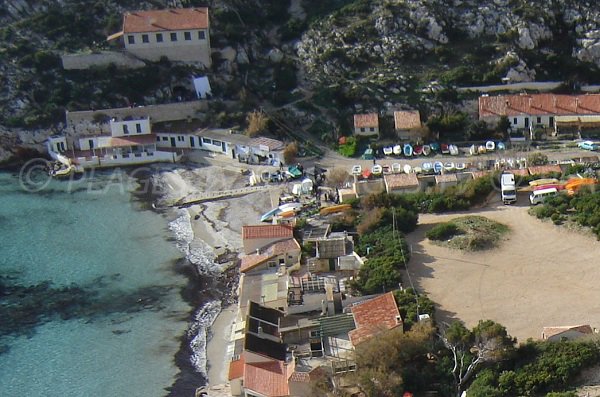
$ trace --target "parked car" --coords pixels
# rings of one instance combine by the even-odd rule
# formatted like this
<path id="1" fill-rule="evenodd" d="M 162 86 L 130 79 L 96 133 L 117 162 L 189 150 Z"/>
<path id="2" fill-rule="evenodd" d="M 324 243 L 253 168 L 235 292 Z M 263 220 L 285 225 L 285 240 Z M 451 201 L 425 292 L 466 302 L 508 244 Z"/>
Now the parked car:
<path id="1" fill-rule="evenodd" d="M 598 145 L 591 141 L 583 141 L 578 144 L 578 147 L 585 150 L 595 151 L 598 150 Z"/>

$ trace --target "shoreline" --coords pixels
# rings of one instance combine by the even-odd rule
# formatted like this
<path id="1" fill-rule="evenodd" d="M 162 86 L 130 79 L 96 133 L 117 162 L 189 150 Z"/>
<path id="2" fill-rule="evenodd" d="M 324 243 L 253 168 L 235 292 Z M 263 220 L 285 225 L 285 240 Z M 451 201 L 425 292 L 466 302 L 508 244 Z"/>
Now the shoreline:
<path id="1" fill-rule="evenodd" d="M 272 205 L 270 196 L 260 192 L 246 196 L 193 205 L 184 209 L 172 209 L 175 216 L 168 226 L 176 237 L 175 243 L 185 256 L 185 271 L 189 281 L 181 297 L 193 307 L 188 319 L 188 330 L 181 338 L 181 347 L 174 360 L 180 371 L 171 387 L 167 389 L 169 396 L 193 395 L 198 388 L 217 387 L 222 390 L 228 384 L 229 341 L 234 321 L 237 316 L 237 290 L 239 282 L 239 254 L 241 247 L 241 227 L 245 224 L 257 223 L 259 216 Z M 217 165 L 189 164 L 166 168 L 158 168 L 151 174 L 150 183 L 159 185 L 161 192 L 152 198 L 154 204 L 175 197 L 180 198 L 199 191 L 222 190 L 244 185 L 246 178 L 234 170 L 238 167 L 221 167 Z M 171 210 L 159 209 L 158 213 L 168 214 Z"/>

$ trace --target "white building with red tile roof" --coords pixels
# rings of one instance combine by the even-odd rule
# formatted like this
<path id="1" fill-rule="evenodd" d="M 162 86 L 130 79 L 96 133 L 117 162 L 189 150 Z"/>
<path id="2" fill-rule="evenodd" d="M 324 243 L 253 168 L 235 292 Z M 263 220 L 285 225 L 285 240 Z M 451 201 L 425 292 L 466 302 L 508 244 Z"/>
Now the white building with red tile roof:
<path id="1" fill-rule="evenodd" d="M 207 68 L 211 66 L 209 27 L 210 29 L 208 8 L 204 7 L 197 8 L 184 8 L 127 12 L 124 14 L 122 31 L 109 36 L 107 40 L 111 40 L 123 37 L 125 49 L 137 57 L 157 62 L 162 57 L 166 57 L 173 61 L 202 64 Z"/>
<path id="2" fill-rule="evenodd" d="M 396 133 L 399 138 L 405 140 L 415 140 L 423 138 L 424 129 L 422 127 L 420 116 L 420 112 L 417 110 L 404 110 L 402 111 L 394 111 L 394 124 Z"/>
<path id="3" fill-rule="evenodd" d="M 355 135 L 368 136 L 375 136 L 379 135 L 379 118 L 377 113 L 370 113 L 366 114 L 354 114 L 354 131 Z"/>
<path id="4" fill-rule="evenodd" d="M 349 332 L 348 334 L 353 345 L 355 346 L 373 337 L 379 333 L 387 330 L 395 328 L 403 324 L 399 310 L 392 292 L 389 292 L 378 297 L 356 305 L 351 308 L 356 326 L 356 329 Z"/>
<path id="5" fill-rule="evenodd" d="M 270 268 L 277 269 L 281 264 L 290 267 L 299 263 L 301 248 L 297 241 L 293 238 L 278 241 L 260 249 L 256 252 L 242 256 L 240 271 L 244 273 L 263 270 Z"/>
<path id="6" fill-rule="evenodd" d="M 276 242 L 293 238 L 293 226 L 279 224 L 275 225 L 266 224 L 264 225 L 244 225 L 242 228 L 242 237 L 244 253 L 246 254 L 256 253 L 257 250 L 260 250 L 267 246 Z"/>
<path id="7" fill-rule="evenodd" d="M 556 116 L 569 116 L 600 115 L 600 94 L 566 95 L 546 93 L 542 94 L 531 94 L 488 96 L 479 96 L 479 119 L 491 123 L 497 123 L 502 115 L 507 117 L 513 130 L 524 129 L 529 129 L 539 126 L 546 128 L 554 129 Z"/>

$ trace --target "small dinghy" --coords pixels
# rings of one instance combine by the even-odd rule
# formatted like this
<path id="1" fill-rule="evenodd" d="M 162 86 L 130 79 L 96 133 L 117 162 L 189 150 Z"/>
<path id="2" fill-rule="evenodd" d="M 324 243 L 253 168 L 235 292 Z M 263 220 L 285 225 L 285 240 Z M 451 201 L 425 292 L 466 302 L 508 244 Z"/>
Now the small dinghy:
<path id="1" fill-rule="evenodd" d="M 455 169 L 461 171 L 465 169 L 466 169 L 466 164 L 464 163 L 456 163 L 455 165 Z"/>
<path id="2" fill-rule="evenodd" d="M 383 150 L 384 155 L 389 156 L 393 154 L 393 147 L 384 147 Z"/>
<path id="3" fill-rule="evenodd" d="M 448 144 L 441 144 L 441 153 L 444 154 L 448 154 L 450 153 L 449 146 Z"/>
<path id="4" fill-rule="evenodd" d="M 417 174 L 420 174 L 424 171 L 420 168 L 422 167 L 415 166 L 417 167 L 413 167 L 413 172 Z"/>
<path id="5" fill-rule="evenodd" d="M 362 169 L 361 165 L 354 165 L 351 171 L 352 175 L 360 175 L 362 173 Z"/>
<path id="6" fill-rule="evenodd" d="M 398 163 L 393 163 L 392 166 L 392 172 L 394 173 L 398 173 L 402 172 L 402 168 L 400 164 Z"/>
<path id="7" fill-rule="evenodd" d="M 485 154 L 486 152 L 487 151 L 485 146 L 484 145 L 480 145 L 479 147 L 478 145 L 478 153 L 481 154 Z"/>
<path id="8" fill-rule="evenodd" d="M 408 144 L 404 144 L 403 151 L 404 156 L 409 157 L 413 155 L 413 149 L 411 145 L 407 143 Z"/>
<path id="9" fill-rule="evenodd" d="M 382 169 L 383 174 L 391 174 L 391 167 L 388 165 L 384 165 L 383 164 Z"/>
<path id="10" fill-rule="evenodd" d="M 423 146 L 419 145 L 415 145 L 413 148 L 413 155 L 416 156 L 421 155 L 423 150 Z"/>
<path id="11" fill-rule="evenodd" d="M 457 146 L 452 144 L 450 145 L 449 146 L 449 151 L 450 155 L 451 155 L 455 156 L 459 154 L 459 150 Z"/>
<path id="12" fill-rule="evenodd" d="M 402 153 L 402 146 L 400 145 L 395 145 L 393 148 L 393 154 L 397 156 L 401 155 Z"/>
<path id="13" fill-rule="evenodd" d="M 404 165 L 404 171 L 406 174 L 410 174 L 412 172 L 412 168 L 409 164 L 405 164 L 407 165 Z"/>
<path id="14" fill-rule="evenodd" d="M 452 162 L 446 162 L 448 163 L 444 163 L 444 170 L 447 171 L 453 171 L 455 168 L 455 164 Z"/>
<path id="15" fill-rule="evenodd" d="M 487 152 L 488 151 L 494 151 L 495 149 L 495 143 L 492 141 L 487 141 L 485 147 Z"/>
<path id="16" fill-rule="evenodd" d="M 373 175 L 378 175 L 382 174 L 383 170 L 382 166 L 378 164 L 377 164 L 372 167 L 371 171 Z"/>
<path id="17" fill-rule="evenodd" d="M 471 145 L 469 148 L 469 154 L 472 155 L 476 155 L 478 154 L 478 150 L 476 146 L 475 145 Z"/>
<path id="18" fill-rule="evenodd" d="M 498 142 L 496 146 L 497 150 L 505 150 L 506 148 L 505 144 L 502 142 Z"/>
<path id="19" fill-rule="evenodd" d="M 431 147 L 428 145 L 423 145 L 422 150 L 422 155 L 425 156 L 429 156 L 431 153 Z"/>
<path id="20" fill-rule="evenodd" d="M 439 143 L 435 142 L 434 142 L 429 145 L 431 149 L 431 151 L 435 152 L 439 152 L 440 151 L 440 147 Z"/>
<path id="21" fill-rule="evenodd" d="M 422 163 L 421 167 L 424 173 L 425 172 L 431 172 L 433 169 L 433 164 L 429 162 L 424 162 L 426 163 Z"/>
<path id="22" fill-rule="evenodd" d="M 441 173 L 444 168 L 444 166 L 442 162 L 441 162 L 438 161 L 433 164 L 433 168 L 434 172 L 439 173 Z"/>

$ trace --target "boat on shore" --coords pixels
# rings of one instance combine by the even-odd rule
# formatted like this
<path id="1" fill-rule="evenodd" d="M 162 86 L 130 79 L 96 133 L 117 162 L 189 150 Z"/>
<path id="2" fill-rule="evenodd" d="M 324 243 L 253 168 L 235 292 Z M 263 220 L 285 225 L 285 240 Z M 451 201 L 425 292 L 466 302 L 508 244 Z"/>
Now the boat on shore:
<path id="1" fill-rule="evenodd" d="M 400 145 L 397 145 L 393 146 L 393 154 L 397 156 L 400 156 L 402 153 L 402 146 Z"/>
<path id="2" fill-rule="evenodd" d="M 492 141 L 487 141 L 485 145 L 486 151 L 494 151 L 495 149 L 495 143 Z"/>
<path id="3" fill-rule="evenodd" d="M 440 144 L 436 142 L 433 142 L 429 145 L 432 152 L 439 152 L 440 150 Z"/>
<path id="4" fill-rule="evenodd" d="M 504 150 L 506 149 L 506 145 L 502 142 L 498 142 L 496 146 L 497 150 Z"/>
<path id="5" fill-rule="evenodd" d="M 448 162 L 444 163 L 444 170 L 447 171 L 451 171 L 455 170 L 455 164 L 452 162 Z"/>
<path id="6" fill-rule="evenodd" d="M 449 154 L 455 156 L 459 154 L 459 150 L 457 146 L 453 144 L 452 144 L 448 146 L 449 152 Z"/>
<path id="7" fill-rule="evenodd" d="M 382 169 L 383 174 L 391 174 L 391 167 L 388 165 L 384 165 L 383 164 Z"/>
<path id="8" fill-rule="evenodd" d="M 345 211 L 350 209 L 353 207 L 349 204 L 341 204 L 339 205 L 335 205 L 323 208 L 319 211 L 320 216 L 321 215 L 326 215 L 339 212 Z"/>
<path id="9" fill-rule="evenodd" d="M 442 162 L 436 161 L 433 165 L 433 169 L 435 173 L 441 173 L 444 168 L 444 166 Z"/>
<path id="10" fill-rule="evenodd" d="M 465 169 L 466 169 L 466 164 L 461 162 L 460 163 L 456 163 L 455 165 L 455 169 L 459 171 L 461 171 Z"/>
<path id="11" fill-rule="evenodd" d="M 374 175 L 378 175 L 382 174 L 383 170 L 383 167 L 381 165 L 377 164 L 375 164 L 371 169 L 372 174 Z"/>
<path id="12" fill-rule="evenodd" d="M 422 163 L 421 167 L 424 173 L 425 172 L 431 172 L 433 169 L 433 164 L 429 162 L 425 162 L 423 163 Z"/>
<path id="13" fill-rule="evenodd" d="M 535 180 L 529 182 L 529 185 L 533 187 L 538 186 L 552 184 L 558 184 L 558 179 L 554 178 L 543 178 Z"/>
<path id="14" fill-rule="evenodd" d="M 383 153 L 385 156 L 389 156 L 393 154 L 393 147 L 383 147 Z"/>
<path id="15" fill-rule="evenodd" d="M 450 153 L 449 146 L 448 144 L 442 143 L 440 147 L 441 153 L 444 154 L 448 154 Z"/>
<path id="16" fill-rule="evenodd" d="M 413 148 L 413 155 L 416 156 L 421 155 L 423 150 L 423 146 L 419 145 L 415 145 Z"/>
<path id="17" fill-rule="evenodd" d="M 404 165 L 404 171 L 406 174 L 410 174 L 412 172 L 412 168 L 409 164 L 405 164 L 407 165 Z"/>
<path id="18" fill-rule="evenodd" d="M 478 150 L 479 155 L 480 154 L 485 154 L 487 151 L 485 146 L 483 145 L 479 145 L 477 150 Z"/>
<path id="19" fill-rule="evenodd" d="M 422 155 L 424 156 L 428 156 L 430 155 L 432 150 L 431 151 L 431 146 L 427 145 L 423 145 L 422 150 Z"/>
<path id="20" fill-rule="evenodd" d="M 402 166 L 398 163 L 393 163 L 392 166 L 392 172 L 394 173 L 398 173 L 402 172 Z"/>
<path id="21" fill-rule="evenodd" d="M 403 152 L 404 156 L 409 157 L 411 157 L 413 154 L 413 149 L 411 145 L 407 143 L 408 144 L 404 144 L 403 148 Z"/>
<path id="22" fill-rule="evenodd" d="M 469 147 L 469 154 L 472 155 L 476 155 L 478 154 L 478 150 L 476 146 L 476 144 L 475 146 L 474 144 Z"/>

